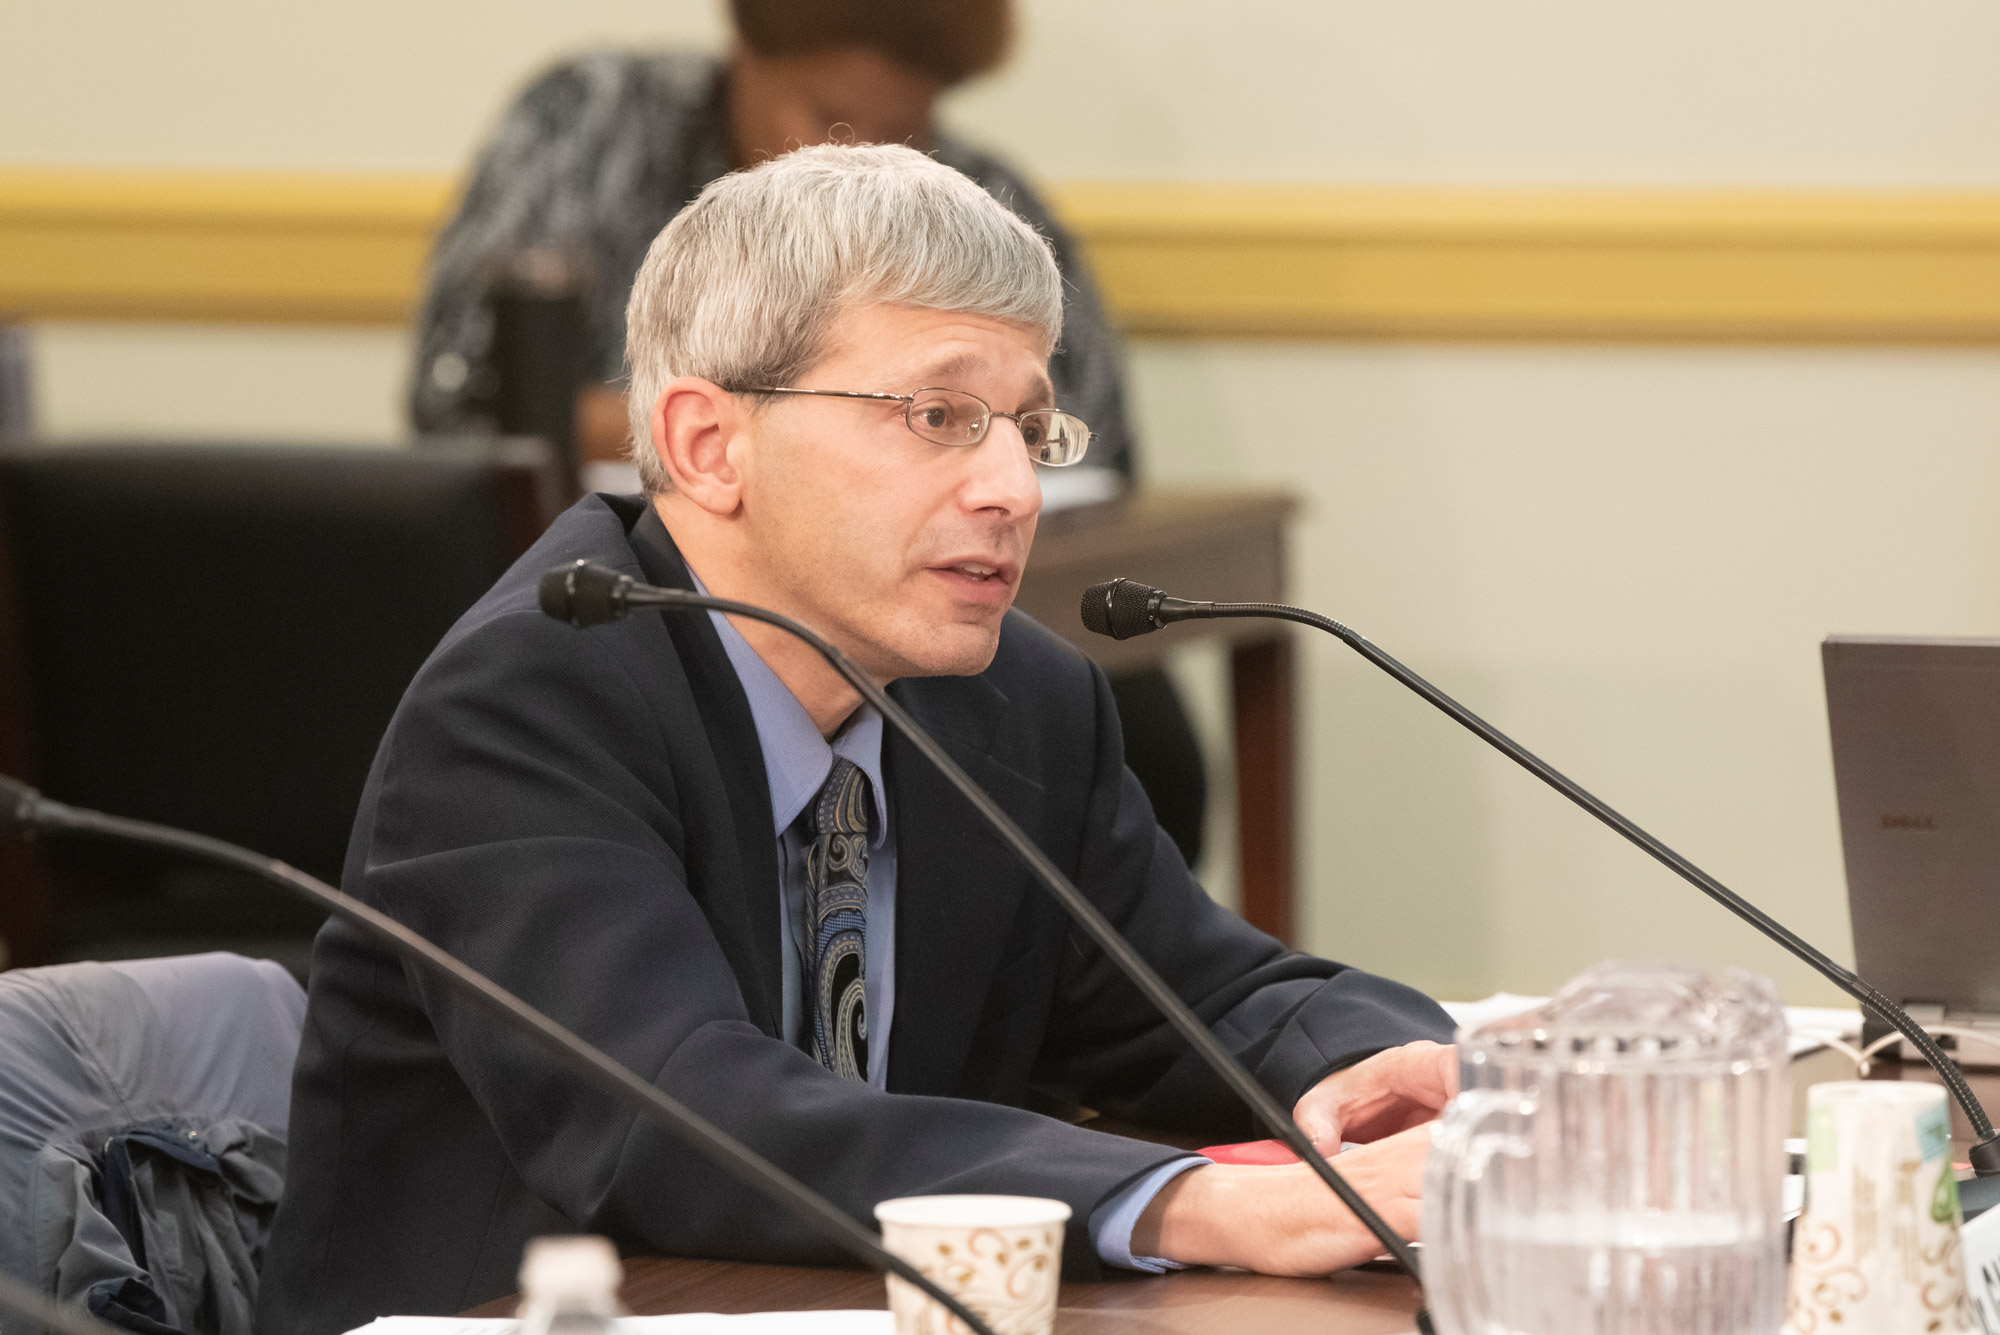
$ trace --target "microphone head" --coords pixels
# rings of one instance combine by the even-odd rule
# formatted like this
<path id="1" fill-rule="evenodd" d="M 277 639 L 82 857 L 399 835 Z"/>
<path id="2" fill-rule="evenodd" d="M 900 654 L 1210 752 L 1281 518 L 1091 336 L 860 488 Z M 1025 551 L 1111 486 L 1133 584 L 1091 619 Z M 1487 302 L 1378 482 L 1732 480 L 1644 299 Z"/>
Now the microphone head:
<path id="1" fill-rule="evenodd" d="M 624 594 L 631 581 L 629 577 L 592 562 L 579 560 L 547 572 L 539 582 L 540 609 L 548 616 L 584 628 L 606 623 L 623 617 L 628 610 Z"/>
<path id="2" fill-rule="evenodd" d="M 1092 632 L 1123 641 L 1161 628 L 1153 613 L 1162 591 L 1122 577 L 1086 588 L 1082 597 L 1080 610 L 1083 623 Z"/>

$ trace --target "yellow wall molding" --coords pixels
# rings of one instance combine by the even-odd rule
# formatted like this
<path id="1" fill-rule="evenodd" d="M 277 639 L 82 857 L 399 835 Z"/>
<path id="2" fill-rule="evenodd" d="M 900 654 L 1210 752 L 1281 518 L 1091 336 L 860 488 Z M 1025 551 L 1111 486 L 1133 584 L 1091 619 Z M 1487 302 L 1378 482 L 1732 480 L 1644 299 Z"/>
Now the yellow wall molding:
<path id="1" fill-rule="evenodd" d="M 449 203 L 450 182 L 431 176 L 0 169 L 0 309 L 53 318 L 228 320 L 312 323 L 402 323 L 412 314 L 431 235 Z"/>
<path id="2" fill-rule="evenodd" d="M 1795 340 L 1980 341 L 2000 338 L 2000 193 L 1573 190 L 1089 185 L 1062 191 L 1063 210 L 1089 244 L 1111 304 L 1130 329 L 1153 334 Z"/>
<path id="3" fill-rule="evenodd" d="M 1134 334 L 1155 336 L 1949 342 L 2000 341 L 2000 193 L 1453 189 L 1097 183 L 1056 188 L 1053 201 L 1087 246 L 1114 314 Z M 451 199 L 444 177 L 69 171 L 0 168 L 0 308 L 42 317 L 396 323 L 410 318 L 430 236 Z"/>

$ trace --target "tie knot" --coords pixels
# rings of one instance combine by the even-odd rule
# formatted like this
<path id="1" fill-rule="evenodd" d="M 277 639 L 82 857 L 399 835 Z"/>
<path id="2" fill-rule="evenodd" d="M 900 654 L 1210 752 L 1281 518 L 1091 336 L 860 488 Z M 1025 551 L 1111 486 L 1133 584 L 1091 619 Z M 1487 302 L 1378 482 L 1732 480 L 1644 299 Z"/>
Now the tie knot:
<path id="1" fill-rule="evenodd" d="M 815 836 L 838 835 L 866 835 L 868 831 L 868 810 L 869 782 L 865 773 L 856 765 L 843 757 L 836 756 L 830 773 L 809 810 L 812 832 Z"/>

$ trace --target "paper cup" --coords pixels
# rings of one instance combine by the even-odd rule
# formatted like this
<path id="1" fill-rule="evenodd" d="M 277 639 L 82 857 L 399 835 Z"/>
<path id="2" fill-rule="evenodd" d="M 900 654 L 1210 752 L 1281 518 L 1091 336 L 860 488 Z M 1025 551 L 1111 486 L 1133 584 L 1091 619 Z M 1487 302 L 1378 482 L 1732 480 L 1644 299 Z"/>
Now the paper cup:
<path id="1" fill-rule="evenodd" d="M 1058 1296 L 1064 1229 L 1072 1211 L 1066 1203 L 1053 1199 L 995 1195 L 941 1195 L 886 1200 L 875 1207 L 885 1246 L 982 1317 L 998 1335 L 1050 1335 Z M 888 1293 L 898 1335 L 969 1335 L 967 1327 L 927 1296 L 897 1276 L 888 1276 Z"/>
<path id="2" fill-rule="evenodd" d="M 1943 1089 L 1933 1084 L 1847 1081 L 1813 1085 L 1808 1094 L 1807 1203 L 1795 1229 L 1785 1335 L 1961 1335 L 1972 1330 L 1961 1251 L 1959 1202 L 1951 1166 L 1948 1113 Z"/>

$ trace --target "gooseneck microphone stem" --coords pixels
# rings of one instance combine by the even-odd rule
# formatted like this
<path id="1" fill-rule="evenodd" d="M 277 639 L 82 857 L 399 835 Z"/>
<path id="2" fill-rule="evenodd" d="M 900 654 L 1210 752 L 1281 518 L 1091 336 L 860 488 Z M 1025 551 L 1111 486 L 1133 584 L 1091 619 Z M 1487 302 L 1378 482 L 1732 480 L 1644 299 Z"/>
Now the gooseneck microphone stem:
<path id="1" fill-rule="evenodd" d="M 72 807 L 45 798 L 24 784 L 0 776 L 0 838 L 13 830 L 94 836 L 174 851 L 212 864 L 233 868 L 277 885 L 322 908 L 421 967 L 426 968 L 534 1041 L 557 1064 L 621 1103 L 660 1123 L 724 1172 L 769 1199 L 871 1269 L 892 1273 L 926 1293 L 979 1335 L 995 1335 L 980 1317 L 902 1258 L 884 1249 L 877 1237 L 836 1206 L 710 1122 L 538 1010 L 395 919 L 282 862 L 226 842 L 169 827 Z M 102 1326 L 66 1326 L 66 1335 L 105 1335 Z"/>
<path id="2" fill-rule="evenodd" d="M 803 623 L 757 606 L 683 590 L 646 585 L 594 563 L 580 561 L 544 575 L 541 588 L 543 611 L 583 627 L 619 618 L 635 607 L 716 611 L 759 621 L 781 629 L 809 645 L 872 707 L 944 776 L 1073 919 L 1267 1128 L 1311 1168 L 1413 1278 L 1420 1278 L 1418 1262 L 1408 1245 L 1331 1165 L 1270 1095 L 1027 834 L 985 793 L 915 720 L 845 654 Z"/>
<path id="3" fill-rule="evenodd" d="M 1274 603 L 1210 603 L 1172 598 L 1132 581 L 1121 580 L 1091 589 L 1084 598 L 1085 623 L 1091 630 L 1123 639 L 1184 619 L 1227 618 L 1272 618 L 1306 625 L 1332 634 L 1395 679 L 1810 966 L 1894 1028 L 1922 1054 L 1962 1108 L 1975 1136 L 1968 1157 L 1979 1178 L 2000 1178 L 2000 1137 L 1959 1068 L 1897 1002 L 1840 964 L 1365 638 L 1339 621 L 1302 609 Z"/>

